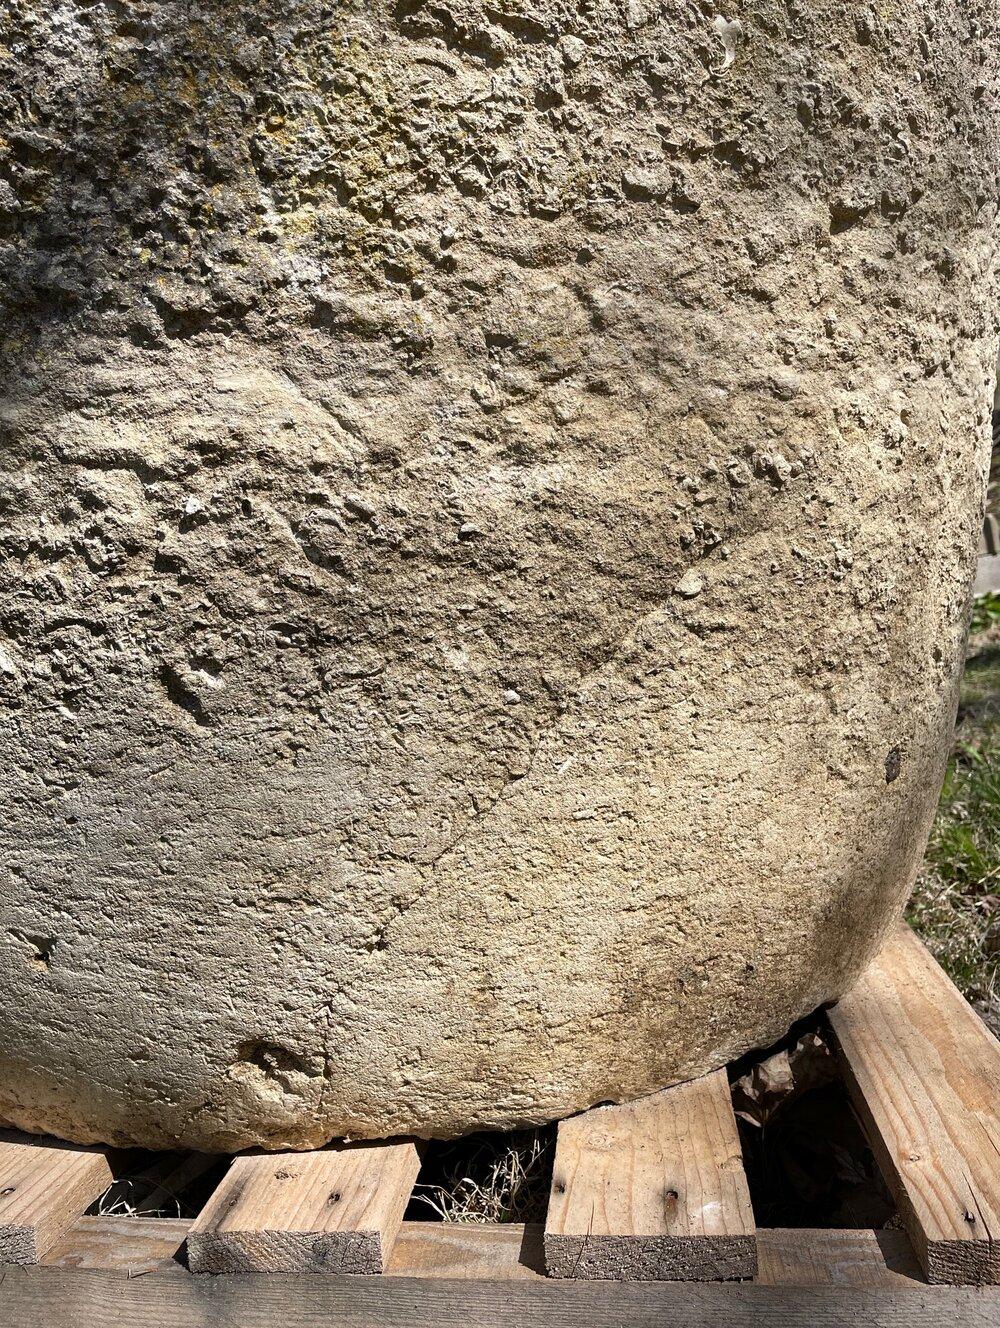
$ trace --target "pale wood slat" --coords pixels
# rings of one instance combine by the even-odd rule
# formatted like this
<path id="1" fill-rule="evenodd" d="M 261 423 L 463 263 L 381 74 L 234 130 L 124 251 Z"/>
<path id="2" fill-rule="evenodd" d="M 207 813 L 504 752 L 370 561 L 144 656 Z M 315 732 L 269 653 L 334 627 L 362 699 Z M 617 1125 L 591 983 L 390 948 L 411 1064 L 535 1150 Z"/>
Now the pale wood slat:
<path id="1" fill-rule="evenodd" d="M 629 1104 L 597 1108 L 560 1123 L 544 1242 L 547 1271 L 554 1277 L 629 1280 L 697 1280 L 750 1278 L 757 1272 L 755 1226 L 726 1073 L 722 1070 Z"/>
<path id="2" fill-rule="evenodd" d="M 0 1264 L 36 1264 L 65 1231 L 113 1181 L 107 1148 L 87 1147 L 5 1131 L 0 1136 Z"/>
<path id="3" fill-rule="evenodd" d="M 757 1228 L 758 1267 L 757 1281 L 766 1286 L 905 1287 L 923 1283 L 923 1276 L 907 1234 L 899 1230 Z"/>
<path id="4" fill-rule="evenodd" d="M 404 1221 L 393 1245 L 384 1275 L 396 1277 L 516 1280 L 544 1277 L 541 1224 L 493 1224 Z M 179 1258 L 191 1224 L 191 1219 L 112 1216 L 81 1217 L 41 1261 L 47 1265 L 70 1268 L 125 1270 L 133 1274 L 170 1270 L 187 1275 Z"/>
<path id="5" fill-rule="evenodd" d="M 848 1086 L 928 1280 L 935 1283 L 1000 1284 L 1000 1045 L 910 930 L 903 927 L 892 936 L 853 990 L 829 1011 L 829 1021 L 839 1047 Z"/>
<path id="6" fill-rule="evenodd" d="M 194 1272 L 307 1271 L 338 1273 L 382 1273 L 419 1170 L 419 1151 L 412 1141 L 375 1144 L 333 1144 L 315 1152 L 241 1155 L 235 1158 L 228 1173 L 189 1230 L 187 1245 L 189 1266 Z"/>
<path id="7" fill-rule="evenodd" d="M 923 1279 L 912 1247 L 904 1231 L 758 1229 L 759 1283 L 770 1286 L 851 1286 L 881 1288 L 905 1287 Z M 404 1221 L 391 1251 L 385 1276 L 403 1278 L 510 1281 L 535 1280 L 544 1276 L 541 1224 L 463 1224 Z M 190 1225 L 188 1219 L 109 1216 L 80 1218 L 42 1260 L 43 1264 L 67 1268 L 121 1270 L 135 1276 L 155 1271 L 188 1276 L 178 1258 Z"/>
<path id="8" fill-rule="evenodd" d="M 390 1276 L 433 1278 L 521 1280 L 545 1277 L 541 1224 L 496 1224 L 428 1222 L 407 1221 L 402 1224 L 385 1271 Z"/>
<path id="9" fill-rule="evenodd" d="M 134 1276 L 169 1270 L 189 1276 L 179 1259 L 191 1223 L 190 1219 L 117 1215 L 80 1217 L 50 1249 L 40 1261 L 43 1265 L 64 1268 L 119 1270 Z"/>

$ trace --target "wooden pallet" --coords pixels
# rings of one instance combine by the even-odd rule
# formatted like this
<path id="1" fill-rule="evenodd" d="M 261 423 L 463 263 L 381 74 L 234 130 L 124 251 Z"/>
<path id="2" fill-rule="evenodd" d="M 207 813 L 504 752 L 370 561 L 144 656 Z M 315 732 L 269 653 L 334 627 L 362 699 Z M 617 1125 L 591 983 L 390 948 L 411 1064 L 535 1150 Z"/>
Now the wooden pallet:
<path id="1" fill-rule="evenodd" d="M 264 1313 L 247 1319 L 221 1288 L 259 1287 L 260 1305 L 279 1305 L 285 1295 L 345 1322 L 421 1322 L 419 1285 L 432 1297 L 435 1323 L 483 1320 L 485 1286 L 511 1308 L 511 1323 L 585 1322 L 628 1314 L 638 1324 L 655 1303 L 622 1286 L 622 1301 L 584 1283 L 655 1283 L 662 1317 L 666 1281 L 688 1288 L 674 1311 L 681 1323 L 724 1313 L 731 1322 L 818 1322 L 815 1302 L 791 1291 L 833 1287 L 846 1310 L 858 1292 L 885 1294 L 907 1322 L 1000 1323 L 1000 1291 L 936 1292 L 925 1283 L 988 1287 L 1000 1285 L 1000 1046 L 912 934 L 904 928 L 893 937 L 853 991 L 828 1013 L 844 1074 L 907 1231 L 788 1231 L 756 1228 L 727 1081 L 721 1071 L 624 1106 L 595 1109 L 560 1124 L 545 1226 L 466 1226 L 402 1220 L 420 1165 L 419 1146 L 411 1141 L 331 1146 L 312 1153 L 239 1155 L 195 1219 L 80 1216 L 109 1183 L 115 1159 L 104 1149 L 75 1147 L 8 1133 L 0 1142 L 0 1264 L 0 1308 L 20 1305 L 42 1323 L 45 1297 L 76 1297 L 78 1328 L 87 1328 L 87 1306 L 107 1296 L 152 1324 L 271 1322 Z M 323 1273 L 326 1277 L 274 1281 L 273 1273 Z M 157 1310 L 150 1287 L 159 1287 L 170 1310 Z M 236 1274 L 225 1279 L 191 1277 L 205 1272 Z M 881 1300 L 863 1311 L 879 1322 Z M 337 1274 L 383 1274 L 340 1281 Z"/>
<path id="2" fill-rule="evenodd" d="M 861 982 L 828 1013 L 848 1086 L 928 1280 L 933 1283 L 1000 1285 L 1000 1045 L 910 930 L 903 929 L 886 945 Z"/>

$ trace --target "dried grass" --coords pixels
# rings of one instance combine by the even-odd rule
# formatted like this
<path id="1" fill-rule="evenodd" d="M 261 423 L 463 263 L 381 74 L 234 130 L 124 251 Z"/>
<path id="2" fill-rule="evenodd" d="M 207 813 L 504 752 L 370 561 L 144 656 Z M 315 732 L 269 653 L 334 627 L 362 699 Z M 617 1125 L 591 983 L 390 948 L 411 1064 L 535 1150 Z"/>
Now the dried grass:
<path id="1" fill-rule="evenodd" d="M 435 1155 L 428 1157 L 424 1170 L 429 1179 L 415 1186 L 413 1200 L 444 1222 L 465 1223 L 537 1222 L 544 1220 L 554 1152 L 555 1126 L 499 1135 L 479 1134 L 436 1146 Z"/>

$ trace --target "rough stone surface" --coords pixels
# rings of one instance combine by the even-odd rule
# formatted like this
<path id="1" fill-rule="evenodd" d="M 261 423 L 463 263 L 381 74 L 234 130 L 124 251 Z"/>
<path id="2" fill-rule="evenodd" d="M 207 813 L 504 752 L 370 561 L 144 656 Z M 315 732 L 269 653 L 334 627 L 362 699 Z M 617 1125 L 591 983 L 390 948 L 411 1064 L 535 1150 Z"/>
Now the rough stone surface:
<path id="1" fill-rule="evenodd" d="M 0 261 L 3 289 L 0 520 L 0 678 L 3 838 L 0 914 L 0 1116 L 71 1138 L 213 1148 L 311 1146 L 337 1135 L 435 1134 L 537 1121 L 642 1093 L 716 1067 L 846 989 L 898 912 L 923 847 L 953 715 L 989 437 L 998 91 L 993 0 L 699 4 L 684 0 L 258 0 L 240 5 L 204 0 L 6 0 L 0 36 Z"/>

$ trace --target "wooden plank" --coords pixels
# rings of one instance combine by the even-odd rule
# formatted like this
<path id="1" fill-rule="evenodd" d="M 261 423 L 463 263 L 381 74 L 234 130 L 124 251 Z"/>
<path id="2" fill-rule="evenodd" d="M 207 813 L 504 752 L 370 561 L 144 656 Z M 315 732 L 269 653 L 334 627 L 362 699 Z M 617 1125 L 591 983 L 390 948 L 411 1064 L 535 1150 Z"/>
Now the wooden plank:
<path id="1" fill-rule="evenodd" d="M 245 1154 L 234 1158 L 231 1168 L 189 1230 L 187 1245 L 189 1265 L 194 1272 L 281 1272 L 382 1273 L 419 1170 L 419 1150 L 412 1141 L 373 1144 L 333 1144 L 314 1152 Z"/>
<path id="2" fill-rule="evenodd" d="M 35 1264 L 66 1230 L 113 1181 L 108 1149 L 101 1147 L 84 1147 L 9 1131 L 0 1134 L 0 1264 Z"/>
<path id="3" fill-rule="evenodd" d="M 758 1229 L 759 1283 L 776 1286 L 848 1285 L 891 1288 L 910 1285 L 923 1279 L 909 1240 L 902 1231 Z M 404 1221 L 391 1252 L 385 1276 L 506 1281 L 544 1277 L 541 1224 L 462 1224 Z M 178 1258 L 191 1222 L 185 1219 L 108 1216 L 81 1217 L 41 1261 L 46 1265 L 86 1269 L 119 1269 L 133 1276 L 168 1269 L 187 1276 Z"/>
<path id="4" fill-rule="evenodd" d="M 385 1271 L 387 1275 L 430 1278 L 487 1279 L 502 1281 L 533 1279 L 545 1276 L 541 1224 L 468 1224 L 410 1221 L 402 1224 Z"/>
<path id="5" fill-rule="evenodd" d="M 597 1108 L 560 1123 L 544 1242 L 546 1266 L 551 1277 L 636 1280 L 696 1280 L 750 1278 L 756 1273 L 755 1226 L 726 1073 L 722 1070 L 629 1104 Z"/>
<path id="6" fill-rule="evenodd" d="M 44 1265 L 66 1268 L 120 1270 L 132 1276 L 170 1269 L 187 1276 L 187 1272 L 178 1260 L 190 1225 L 189 1219 L 103 1215 L 80 1217 L 52 1247 L 41 1261 Z"/>
<path id="7" fill-rule="evenodd" d="M 995 1328 L 1000 1319 L 1000 1290 L 918 1286 L 910 1288 L 818 1287 L 769 1287 L 753 1284 L 559 1282 L 543 1279 L 508 1282 L 375 1277 L 369 1278 L 257 1274 L 212 1278 L 156 1273 L 130 1278 L 125 1273 L 37 1267 L 7 1269 L 0 1291 L 3 1328 L 218 1328 L 307 1328 L 326 1323 L 341 1328 L 567 1328 L 603 1328 L 623 1324 L 635 1328 L 706 1328 L 711 1325 L 739 1328 L 938 1328 Z"/>
<path id="8" fill-rule="evenodd" d="M 757 1282 L 770 1286 L 809 1286 L 906 1287 L 923 1282 L 923 1276 L 907 1234 L 899 1230 L 841 1229 L 793 1229 L 757 1228 L 758 1267 Z"/>
<path id="9" fill-rule="evenodd" d="M 413 1221 L 403 1222 L 392 1248 L 384 1275 L 431 1278 L 490 1279 L 501 1281 L 544 1277 L 541 1224 L 464 1224 Z M 118 1216 L 92 1216 L 79 1218 L 43 1259 L 46 1265 L 74 1268 L 127 1270 L 133 1275 L 170 1268 L 185 1273 L 178 1259 L 192 1223 L 189 1219 Z"/>
<path id="10" fill-rule="evenodd" d="M 912 932 L 904 928 L 895 933 L 852 991 L 829 1011 L 829 1022 L 839 1047 L 848 1086 L 928 1280 L 935 1283 L 1000 1284 L 1000 1045 Z"/>

